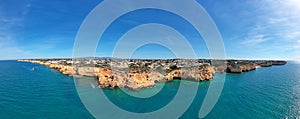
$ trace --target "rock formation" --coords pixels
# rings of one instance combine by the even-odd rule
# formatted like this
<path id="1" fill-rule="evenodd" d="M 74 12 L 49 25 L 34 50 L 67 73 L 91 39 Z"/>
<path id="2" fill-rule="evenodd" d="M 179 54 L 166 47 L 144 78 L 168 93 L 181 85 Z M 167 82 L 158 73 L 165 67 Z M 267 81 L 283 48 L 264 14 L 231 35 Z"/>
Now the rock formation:
<path id="1" fill-rule="evenodd" d="M 98 81 L 100 87 L 105 88 L 113 88 L 118 87 L 123 88 L 127 88 L 135 90 L 142 88 L 151 87 L 155 86 L 155 82 L 167 82 L 176 79 L 196 81 L 196 82 L 213 79 L 216 70 L 218 72 L 240 73 L 248 71 L 255 70 L 257 66 L 265 67 L 275 65 L 282 65 L 286 64 L 286 61 L 255 61 L 237 60 L 217 61 L 220 62 L 218 66 L 210 66 L 210 64 L 195 63 L 191 63 L 190 64 L 191 60 L 185 60 L 178 62 L 175 60 L 157 60 L 153 61 L 149 60 L 131 60 L 127 61 L 121 60 L 118 62 L 114 62 L 118 68 L 111 69 L 110 65 L 107 60 L 101 61 L 101 63 L 97 65 L 98 67 L 88 65 L 90 61 L 86 61 L 86 64 L 82 63 L 78 65 L 70 65 L 71 60 L 18 60 L 21 62 L 28 62 L 35 63 L 47 66 L 52 69 L 55 69 L 59 71 L 63 74 L 74 76 L 81 76 L 96 77 Z M 157 70 L 149 70 L 153 68 Z M 125 64 L 129 62 L 132 64 Z M 223 64 L 222 62 L 227 62 Z M 178 66 L 175 64 L 179 64 Z"/>
<path id="2" fill-rule="evenodd" d="M 59 71 L 63 74 L 74 76 L 75 75 L 93 77 L 97 77 L 99 84 L 100 87 L 105 88 L 112 88 L 119 87 L 123 88 L 124 87 L 135 90 L 142 88 L 155 86 L 155 82 L 162 82 L 171 81 L 175 78 L 185 79 L 195 81 L 199 81 L 208 80 L 212 79 L 215 72 L 212 66 L 204 66 L 196 67 L 188 69 L 177 69 L 170 72 L 164 75 L 161 73 L 154 71 L 149 72 L 145 71 L 144 72 L 130 71 L 126 73 L 124 72 L 115 71 L 111 69 L 106 68 L 92 67 L 85 66 L 81 67 L 76 67 L 60 64 L 54 64 L 46 62 L 39 61 L 33 60 L 23 61 L 25 62 L 30 62 L 39 64 L 47 66 L 52 69 L 55 69 Z"/>
<path id="3" fill-rule="evenodd" d="M 285 61 L 272 61 L 272 65 L 284 65 L 288 62 Z"/>
<path id="4" fill-rule="evenodd" d="M 238 64 L 228 64 L 227 68 L 227 72 L 232 73 L 240 73 L 249 71 L 257 69 L 256 68 L 257 64 L 253 63 L 241 64 L 236 63 Z"/>

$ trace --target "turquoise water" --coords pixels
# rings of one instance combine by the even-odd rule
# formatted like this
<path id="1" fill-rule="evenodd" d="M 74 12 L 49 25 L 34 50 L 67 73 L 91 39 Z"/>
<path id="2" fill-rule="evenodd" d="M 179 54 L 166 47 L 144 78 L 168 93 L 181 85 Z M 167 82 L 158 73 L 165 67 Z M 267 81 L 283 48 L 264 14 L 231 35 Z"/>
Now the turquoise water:
<path id="1" fill-rule="evenodd" d="M 0 61 L 0 119 L 19 118 L 71 118 L 93 118 L 81 103 L 74 86 L 74 82 L 72 78 L 67 76 L 63 75 L 56 71 L 40 65 L 28 63 L 20 63 L 16 61 Z M 33 73 L 31 70 L 33 67 L 36 69 Z"/>
<path id="2" fill-rule="evenodd" d="M 16 61 L 0 61 L 0 118 L 94 118 L 85 108 L 77 94 L 72 77 L 63 75 L 56 71 L 40 65 L 28 63 L 20 63 Z M 260 68 L 254 71 L 240 74 L 227 74 L 223 90 L 218 102 L 206 118 L 226 118 L 230 119 L 235 118 L 300 118 L 300 65 L 290 61 L 286 66 L 274 66 L 266 68 Z M 173 98 L 177 91 L 180 80 L 175 80 L 164 85 L 160 84 L 155 88 L 144 89 L 133 93 L 155 92 L 159 87 L 163 87 L 163 91 L 150 98 L 145 99 L 135 98 L 123 93 L 121 89 L 105 89 L 103 90 L 112 102 L 122 108 L 134 112 L 150 112 L 160 108 L 167 104 Z M 199 85 L 198 93 L 191 107 L 183 114 L 181 118 L 197 118 L 202 101 L 210 82 L 203 82 L 197 83 L 183 80 L 182 85 L 187 86 Z M 79 81 L 88 82 L 86 79 L 78 79 Z M 34 72 L 30 71 L 32 67 L 36 68 Z M 216 78 L 221 75 L 226 74 L 217 74 Z M 212 81 L 217 81 L 220 79 L 216 79 Z"/>

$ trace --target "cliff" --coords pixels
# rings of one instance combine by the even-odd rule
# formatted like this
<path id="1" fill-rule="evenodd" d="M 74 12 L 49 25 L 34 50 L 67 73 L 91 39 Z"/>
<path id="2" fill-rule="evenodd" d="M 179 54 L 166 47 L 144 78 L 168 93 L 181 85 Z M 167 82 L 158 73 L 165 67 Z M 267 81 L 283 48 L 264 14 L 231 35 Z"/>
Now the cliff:
<path id="1" fill-rule="evenodd" d="M 285 61 L 272 61 L 272 65 L 284 65 L 288 62 Z"/>
<path id="2" fill-rule="evenodd" d="M 115 71 L 108 68 L 90 67 L 86 66 L 80 67 L 75 67 L 66 65 L 46 63 L 46 62 L 32 60 L 32 61 L 29 60 L 24 62 L 30 62 L 39 64 L 47 66 L 52 69 L 55 69 L 59 71 L 63 74 L 74 76 L 74 75 L 94 77 L 97 77 L 98 83 L 99 81 L 99 86 L 103 88 L 114 88 L 116 87 L 127 88 L 135 90 L 142 88 L 151 87 L 155 86 L 155 82 L 164 82 L 171 81 L 178 78 L 184 80 L 201 81 L 208 80 L 212 79 L 215 72 L 212 66 L 202 66 L 192 68 L 184 69 L 176 69 L 169 72 L 164 75 L 163 74 L 156 71 L 146 72 L 148 71 L 141 72 L 133 71 L 125 72 Z"/>
<path id="3" fill-rule="evenodd" d="M 55 69 L 59 71 L 63 74 L 74 76 L 81 76 L 96 77 L 98 81 L 100 87 L 105 88 L 113 88 L 118 87 L 123 88 L 127 88 L 135 90 L 142 88 L 151 87 L 155 86 L 155 82 L 166 82 L 174 80 L 174 79 L 189 80 L 197 82 L 202 81 L 209 80 L 213 79 L 215 72 L 241 73 L 249 71 L 254 70 L 258 67 L 266 67 L 274 65 L 282 65 L 286 64 L 286 61 L 265 61 L 257 60 L 259 61 L 237 60 L 224 60 L 226 61 L 218 60 L 218 66 L 211 66 L 209 60 L 202 60 L 201 62 L 208 62 L 206 63 L 201 63 L 200 64 L 200 60 L 178 60 L 174 59 L 168 60 L 118 60 L 118 62 L 112 62 L 109 60 L 98 60 L 96 66 L 99 67 L 93 67 L 95 65 L 91 64 L 92 60 L 84 60 L 80 62 L 75 62 L 74 66 L 70 64 L 74 63 L 72 60 L 63 59 L 47 60 L 18 60 L 21 62 L 28 62 L 35 63 L 47 66 L 52 69 Z M 113 68 L 115 69 L 111 69 L 113 63 L 114 63 Z"/>
<path id="4" fill-rule="evenodd" d="M 164 75 L 158 72 L 151 72 L 133 73 L 131 72 L 127 73 L 119 72 L 115 72 L 111 70 L 102 68 L 95 68 L 95 72 L 97 76 L 99 82 L 99 86 L 103 87 L 104 88 L 124 87 L 129 88 L 134 90 L 147 87 L 151 87 L 155 86 L 155 82 L 162 82 L 171 81 L 176 78 L 181 78 L 179 79 L 198 81 L 208 80 L 212 79 L 215 72 L 211 66 L 205 66 L 205 67 L 198 69 L 200 70 L 192 69 L 188 69 L 190 70 L 184 69 L 178 69 Z"/>
<path id="5" fill-rule="evenodd" d="M 240 73 L 249 71 L 254 70 L 255 70 L 258 65 L 254 63 L 248 63 L 246 64 L 228 64 L 227 68 L 227 72 L 232 73 Z"/>

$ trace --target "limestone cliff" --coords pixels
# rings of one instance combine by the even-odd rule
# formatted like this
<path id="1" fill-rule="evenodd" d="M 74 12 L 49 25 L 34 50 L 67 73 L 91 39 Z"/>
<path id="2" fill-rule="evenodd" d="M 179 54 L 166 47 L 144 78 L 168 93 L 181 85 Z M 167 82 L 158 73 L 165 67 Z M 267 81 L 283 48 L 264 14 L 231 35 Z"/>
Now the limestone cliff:
<path id="1" fill-rule="evenodd" d="M 248 63 L 246 64 L 229 64 L 227 67 L 227 72 L 232 73 L 240 73 L 249 71 L 257 69 L 256 68 L 257 64 L 253 63 Z"/>
<path id="2" fill-rule="evenodd" d="M 119 72 L 115 72 L 109 69 L 99 68 L 95 68 L 95 73 L 98 77 L 99 85 L 100 86 L 104 88 L 124 87 L 129 88 L 134 90 L 147 87 L 151 87 L 155 86 L 155 82 L 160 82 L 171 81 L 175 78 L 179 78 L 188 80 L 199 81 L 207 80 L 212 79 L 215 72 L 214 72 L 213 68 L 209 66 L 206 66 L 198 70 L 180 70 L 182 69 L 175 70 L 171 72 L 166 75 L 162 75 L 162 74 L 158 72 L 154 72 L 146 73 L 148 72 L 138 73 L 131 73 L 133 72 L 127 73 Z"/>
<path id="3" fill-rule="evenodd" d="M 176 63 L 172 62 L 173 60 L 165 61 L 152 61 L 131 61 L 131 65 L 125 65 L 121 63 L 116 65 L 120 67 L 129 66 L 129 69 L 127 70 L 122 69 L 122 68 L 114 70 L 109 67 L 109 63 L 105 62 L 99 63 L 102 64 L 98 67 L 94 67 L 87 65 L 71 65 L 65 60 L 60 62 L 56 60 L 18 60 L 21 62 L 30 62 L 39 64 L 47 66 L 52 69 L 55 69 L 59 71 L 63 74 L 74 76 L 76 75 L 80 76 L 97 77 L 98 82 L 100 87 L 105 88 L 113 88 L 118 87 L 123 88 L 127 88 L 135 90 L 142 88 L 151 87 L 155 86 L 155 82 L 164 82 L 171 81 L 175 79 L 188 80 L 199 82 L 199 81 L 210 80 L 214 77 L 215 71 L 219 72 L 240 73 L 248 71 L 255 70 L 259 66 L 265 67 L 266 66 L 279 65 L 283 65 L 287 63 L 284 61 L 248 61 L 228 60 L 226 64 L 216 66 L 216 67 L 211 66 L 207 64 L 192 65 L 196 63 L 180 62 L 181 67 L 177 67 Z M 154 68 L 156 67 L 157 70 L 149 70 L 149 67 Z M 181 65 L 185 63 L 186 67 Z"/>

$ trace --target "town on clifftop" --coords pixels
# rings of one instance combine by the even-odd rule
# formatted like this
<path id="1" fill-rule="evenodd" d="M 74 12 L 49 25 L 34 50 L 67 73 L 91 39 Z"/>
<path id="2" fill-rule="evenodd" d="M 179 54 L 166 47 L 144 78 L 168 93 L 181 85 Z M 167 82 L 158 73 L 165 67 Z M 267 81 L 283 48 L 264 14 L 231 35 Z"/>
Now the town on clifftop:
<path id="1" fill-rule="evenodd" d="M 124 59 L 102 58 L 78 58 L 74 59 L 31 59 L 17 60 L 20 62 L 29 62 L 47 66 L 52 69 L 55 69 L 64 74 L 72 76 L 82 76 L 95 77 L 98 81 L 99 87 L 104 88 L 113 88 L 117 87 L 124 88 L 128 88 L 134 90 L 142 88 L 151 87 L 155 86 L 155 82 L 166 82 L 171 81 L 174 79 L 189 80 L 198 82 L 200 81 L 211 80 L 216 72 L 223 73 L 240 73 L 250 71 L 260 67 L 268 67 L 274 65 L 284 65 L 288 62 L 284 61 L 266 60 L 221 60 L 199 59 Z"/>

